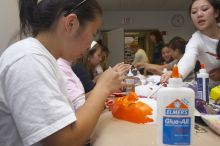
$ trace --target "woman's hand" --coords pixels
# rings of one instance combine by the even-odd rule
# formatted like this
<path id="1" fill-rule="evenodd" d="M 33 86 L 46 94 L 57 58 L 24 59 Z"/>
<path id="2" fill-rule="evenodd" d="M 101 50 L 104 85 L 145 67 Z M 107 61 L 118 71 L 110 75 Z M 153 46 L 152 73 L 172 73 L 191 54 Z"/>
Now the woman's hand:
<path id="1" fill-rule="evenodd" d="M 122 72 L 126 73 L 131 67 L 131 65 L 129 64 L 125 64 L 122 62 L 117 64 L 113 67 L 113 71 L 114 70 L 117 72 Z"/>
<path id="2" fill-rule="evenodd" d="M 130 65 L 122 63 L 120 63 L 118 64 L 112 68 L 107 69 L 106 71 L 102 73 L 102 74 L 97 81 L 97 82 L 96 86 L 100 88 L 100 90 L 103 90 L 108 92 L 108 94 L 110 94 L 118 90 L 122 87 L 124 86 L 123 80 L 126 78 L 125 73 L 130 69 Z"/>
<path id="3" fill-rule="evenodd" d="M 160 81 L 161 85 L 163 83 L 168 83 L 168 79 L 171 77 L 172 73 L 173 72 L 168 72 L 166 73 L 161 75 L 161 79 Z"/>
<path id="4" fill-rule="evenodd" d="M 210 71 L 209 70 L 209 75 L 210 79 L 212 79 L 214 81 L 220 81 L 220 68 L 216 68 L 214 69 Z"/>

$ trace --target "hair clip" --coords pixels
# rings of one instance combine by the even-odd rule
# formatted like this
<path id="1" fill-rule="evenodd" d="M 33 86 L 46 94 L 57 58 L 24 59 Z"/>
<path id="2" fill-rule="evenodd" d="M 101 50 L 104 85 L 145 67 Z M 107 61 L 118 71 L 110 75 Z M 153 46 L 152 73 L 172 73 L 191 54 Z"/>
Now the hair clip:
<path id="1" fill-rule="evenodd" d="M 95 41 L 92 41 L 91 46 L 90 44 L 90 49 L 88 50 L 90 50 L 97 44 L 99 44 Z"/>

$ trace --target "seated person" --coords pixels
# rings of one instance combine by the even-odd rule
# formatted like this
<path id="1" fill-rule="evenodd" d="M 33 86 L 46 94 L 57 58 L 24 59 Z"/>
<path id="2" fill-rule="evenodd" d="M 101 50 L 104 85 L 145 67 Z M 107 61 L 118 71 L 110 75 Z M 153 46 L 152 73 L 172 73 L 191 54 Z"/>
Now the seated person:
<path id="1" fill-rule="evenodd" d="M 172 51 L 170 47 L 169 49 L 169 44 L 168 44 L 164 45 L 164 46 L 161 51 L 162 61 L 161 59 L 161 64 L 159 65 L 164 65 L 168 64 L 172 61 L 173 61 L 172 55 L 171 51 Z M 152 74 L 152 72 L 148 71 L 145 69 L 145 74 L 147 75 L 148 74 Z M 156 74 L 155 72 L 154 74 Z"/>
<path id="2" fill-rule="evenodd" d="M 152 64 L 146 64 L 148 63 L 141 64 L 137 64 L 136 67 L 141 67 L 139 66 L 143 67 L 144 66 L 146 70 L 153 73 L 153 74 L 162 75 L 163 73 L 163 71 L 166 67 L 166 69 L 171 70 L 175 64 L 177 64 L 180 59 L 181 59 L 185 52 L 185 49 L 187 42 L 183 39 L 179 37 L 174 37 L 169 43 L 169 47 L 172 51 L 171 50 L 172 58 L 175 59 L 171 62 L 167 64 L 162 65 Z M 183 81 L 188 81 L 193 79 L 194 78 L 194 74 L 192 71 L 192 73 L 188 75 L 188 77 Z"/>
<path id="3" fill-rule="evenodd" d="M 89 95 L 89 93 L 85 94 L 85 91 L 83 86 L 80 80 L 73 71 L 71 67 L 71 62 L 66 60 L 62 58 L 60 58 L 57 60 L 58 66 L 63 73 L 64 79 L 65 79 L 65 83 L 66 87 L 67 95 L 71 101 L 72 102 L 73 110 L 76 111 L 84 104 L 86 99 Z M 120 63 L 113 67 L 114 70 L 119 71 L 126 72 L 130 67 L 130 65 L 121 63 Z M 88 146 L 90 145 L 89 141 L 89 139 L 85 145 Z M 94 85 L 93 87 L 96 85 L 94 84 L 92 85 Z"/>
<path id="4" fill-rule="evenodd" d="M 74 64 L 72 68 L 74 72 L 78 77 L 82 83 L 84 87 L 86 93 L 93 89 L 98 78 L 96 71 L 96 68 L 100 63 L 102 59 L 102 49 L 100 44 L 99 44 L 95 41 L 93 41 L 90 48 L 86 54 L 84 56 L 82 61 L 78 61 Z"/>
<path id="5" fill-rule="evenodd" d="M 213 0 L 197 0 L 195 1 L 191 1 L 189 12 L 192 22 L 196 30 L 192 35 L 186 47 L 186 51 L 185 51 L 184 55 L 178 63 L 178 67 L 180 75 L 183 79 L 191 72 L 193 71 L 195 65 L 197 60 L 204 64 L 206 69 L 209 74 L 209 87 L 213 87 L 220 84 L 220 64 L 219 60 L 217 56 L 218 45 L 220 37 L 220 26 L 219 22 L 220 18 L 219 11 L 219 4 L 217 1 Z M 197 16 L 200 15 L 200 11 L 196 11 L 200 9 L 205 5 L 207 6 L 206 13 L 207 18 L 205 22 L 206 23 L 199 24 L 201 18 Z M 167 82 L 167 80 L 171 77 L 171 73 L 165 73 L 161 78 L 161 82 Z M 199 9 L 195 9 L 196 6 Z"/>
<path id="6" fill-rule="evenodd" d="M 94 84 L 91 84 L 90 87 L 92 87 L 89 91 L 85 92 L 84 88 L 80 80 L 73 71 L 71 67 L 71 62 L 66 60 L 62 58 L 60 58 L 57 60 L 58 66 L 63 73 L 65 81 L 66 81 L 66 87 L 67 93 L 69 97 L 72 102 L 74 109 L 76 110 L 81 106 L 84 104 L 85 100 L 85 95 L 86 97 L 89 96 L 84 94 L 87 93 L 96 85 L 90 80 L 91 79 L 86 79 Z M 115 70 L 126 72 L 130 67 L 130 65 L 122 63 L 119 63 L 112 68 Z M 84 70 L 83 74 L 85 74 L 87 72 Z M 90 82 L 87 83 L 90 84 Z"/>
<path id="7" fill-rule="evenodd" d="M 99 43 L 102 49 L 102 60 L 101 60 L 99 65 L 96 67 L 95 72 L 96 76 L 100 74 L 106 70 L 107 68 L 107 63 L 106 65 L 108 57 L 110 52 L 107 46 L 105 46 L 101 40 L 96 41 L 98 42 L 98 45 Z"/>
<path id="8" fill-rule="evenodd" d="M 161 52 L 162 56 L 162 64 L 167 64 L 171 62 L 172 61 L 173 61 L 172 55 L 171 51 L 173 51 L 169 48 L 168 44 L 163 47 Z"/>

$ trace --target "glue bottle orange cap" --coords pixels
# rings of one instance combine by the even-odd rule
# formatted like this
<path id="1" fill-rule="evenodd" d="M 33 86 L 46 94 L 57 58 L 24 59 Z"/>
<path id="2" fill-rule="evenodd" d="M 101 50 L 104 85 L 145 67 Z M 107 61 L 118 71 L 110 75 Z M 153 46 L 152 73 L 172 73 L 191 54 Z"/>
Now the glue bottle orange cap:
<path id="1" fill-rule="evenodd" d="M 203 69 L 205 69 L 205 64 L 200 64 L 200 68 Z"/>
<path id="2" fill-rule="evenodd" d="M 175 64 L 172 70 L 172 78 L 179 78 L 179 73 L 177 64 L 176 66 Z"/>

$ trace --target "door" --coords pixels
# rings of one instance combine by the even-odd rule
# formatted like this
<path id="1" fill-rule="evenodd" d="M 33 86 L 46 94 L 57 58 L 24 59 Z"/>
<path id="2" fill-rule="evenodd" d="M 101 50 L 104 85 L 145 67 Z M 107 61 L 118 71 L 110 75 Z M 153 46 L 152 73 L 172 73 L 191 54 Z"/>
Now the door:
<path id="1" fill-rule="evenodd" d="M 108 64 L 109 66 L 113 66 L 118 63 L 124 61 L 124 30 L 125 29 L 122 28 L 118 29 L 107 32 L 107 36 L 108 40 L 107 41 L 108 43 L 107 44 L 110 51 L 110 53 L 108 59 Z"/>

